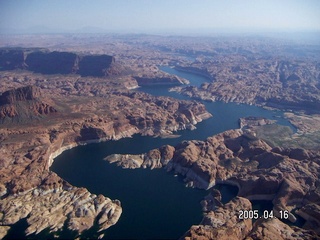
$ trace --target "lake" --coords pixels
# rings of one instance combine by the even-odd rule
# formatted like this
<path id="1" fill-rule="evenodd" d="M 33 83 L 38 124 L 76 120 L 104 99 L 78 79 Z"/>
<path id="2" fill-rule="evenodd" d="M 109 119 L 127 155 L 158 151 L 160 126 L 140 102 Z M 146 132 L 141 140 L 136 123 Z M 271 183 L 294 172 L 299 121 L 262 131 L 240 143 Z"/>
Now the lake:
<path id="1" fill-rule="evenodd" d="M 210 136 L 231 129 L 239 128 L 238 119 L 242 117 L 252 116 L 263 117 L 276 120 L 280 124 L 292 127 L 290 123 L 284 118 L 282 111 L 271 111 L 259 107 L 243 104 L 216 102 L 203 102 L 213 117 L 196 125 L 196 129 L 192 131 L 186 130 L 176 132 L 181 136 L 177 138 L 157 138 L 135 135 L 131 138 L 127 138 L 118 140 L 80 146 L 64 152 L 55 159 L 51 169 L 74 186 L 83 187 L 96 194 L 102 194 L 112 199 L 120 199 L 123 208 L 123 212 L 118 223 L 106 231 L 106 238 L 115 239 L 134 239 L 178 238 L 186 232 L 191 225 L 199 224 L 202 218 L 202 212 L 200 202 L 209 192 L 203 190 L 187 188 L 180 177 L 175 177 L 172 173 L 168 173 L 163 169 L 137 169 L 131 170 L 118 167 L 103 160 L 108 155 L 116 153 L 125 154 L 136 154 L 143 153 L 166 144 L 175 145 L 184 140 L 204 140 Z M 166 67 L 161 67 L 161 70 L 189 79 L 191 85 L 198 85 L 209 80 L 207 78 L 193 74 L 179 71 Z M 168 92 L 168 87 L 163 86 L 154 88 L 150 87 L 139 88 L 135 91 L 143 91 L 155 95 L 169 96 L 181 99 L 190 99 L 174 92 Z M 234 188 L 226 186 L 221 187 L 224 201 L 228 201 L 237 194 Z"/>

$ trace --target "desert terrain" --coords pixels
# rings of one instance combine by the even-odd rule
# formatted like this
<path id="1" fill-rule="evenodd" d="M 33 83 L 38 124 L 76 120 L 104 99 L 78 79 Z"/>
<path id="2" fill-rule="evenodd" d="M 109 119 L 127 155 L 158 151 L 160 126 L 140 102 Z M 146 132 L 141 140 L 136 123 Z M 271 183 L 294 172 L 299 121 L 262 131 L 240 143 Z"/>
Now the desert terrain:
<path id="1" fill-rule="evenodd" d="M 65 150 L 84 144 L 121 139 L 138 134 L 157 137 L 171 135 L 180 130 L 196 128 L 198 123 L 215 116 L 207 111 L 202 101 L 217 101 L 242 103 L 285 111 L 285 116 L 295 128 L 296 132 L 271 120 L 262 118 L 239 118 L 239 128 L 214 135 L 203 141 L 196 140 L 184 141 L 175 146 L 168 145 L 137 155 L 130 154 L 105 156 L 105 160 L 125 168 L 164 168 L 184 177 L 187 186 L 209 190 L 209 194 L 201 203 L 203 207 L 203 220 L 197 225 L 191 226 L 181 239 L 320 239 L 320 190 L 319 185 L 320 163 L 320 45 L 270 37 L 190 37 L 146 35 L 72 34 L 54 35 L 3 35 L 0 42 L 0 214 L 0 238 L 4 238 L 16 224 L 23 220 L 27 222 L 26 236 L 35 237 L 44 230 L 57 235 L 67 228 L 80 237 L 95 228 L 100 237 L 122 217 L 121 199 L 111 199 L 107 196 L 91 194 L 87 189 L 73 186 L 50 170 L 54 158 Z M 252 210 L 252 200 L 272 200 L 275 218 L 265 219 L 239 219 L 239 210 Z M 188 80 L 161 71 L 158 66 L 169 66 L 178 70 L 197 74 L 206 77 L 209 81 L 198 87 L 190 85 Z M 157 87 L 161 85 L 190 98 L 187 100 L 180 100 L 165 96 L 154 96 L 137 90 L 140 86 Z M 237 197 L 224 205 L 221 201 L 221 194 L 212 188 L 217 182 L 239 187 Z M 294 226 L 297 215 L 305 220 L 304 226 Z M 282 219 L 282 211 L 289 213 L 287 219 Z"/>

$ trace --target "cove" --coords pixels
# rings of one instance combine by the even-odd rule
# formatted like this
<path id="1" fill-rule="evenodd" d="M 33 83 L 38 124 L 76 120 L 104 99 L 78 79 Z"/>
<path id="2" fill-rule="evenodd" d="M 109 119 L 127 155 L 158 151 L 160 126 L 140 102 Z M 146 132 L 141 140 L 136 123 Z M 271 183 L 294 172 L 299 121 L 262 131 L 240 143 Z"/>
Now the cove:
<path id="1" fill-rule="evenodd" d="M 105 239 L 161 239 L 165 238 L 176 239 L 183 235 L 191 225 L 199 224 L 202 218 L 200 202 L 207 193 L 203 190 L 186 188 L 180 177 L 176 177 L 162 169 L 138 169 L 130 170 L 121 168 L 103 161 L 104 157 L 113 153 L 126 154 L 136 154 L 143 153 L 166 144 L 175 145 L 184 140 L 204 140 L 208 137 L 227 130 L 239 128 L 238 119 L 242 117 L 252 116 L 263 117 L 276 120 L 283 125 L 292 126 L 283 116 L 282 111 L 270 111 L 260 107 L 243 104 L 215 102 L 211 103 L 205 102 L 206 109 L 214 116 L 196 125 L 196 129 L 192 131 L 186 130 L 176 132 L 181 137 L 162 139 L 135 135 L 131 138 L 127 138 L 118 140 L 80 146 L 64 152 L 56 158 L 50 169 L 74 186 L 87 188 L 91 193 L 102 194 L 112 199 L 120 199 L 122 206 L 123 212 L 118 223 L 106 230 Z M 158 87 L 144 87 L 134 91 L 143 91 L 155 95 L 169 96 L 174 98 L 190 100 L 189 98 L 173 92 L 168 92 L 168 87 Z M 201 76 L 182 72 L 180 73 L 193 84 L 197 85 L 209 80 Z M 225 186 L 223 193 L 224 199 L 230 199 L 234 194 Z M 179 76 L 179 70 L 174 73 Z M 225 197 L 229 194 L 229 198 Z"/>
<path id="2" fill-rule="evenodd" d="M 137 169 L 133 170 L 120 168 L 114 164 L 110 164 L 101 159 L 105 156 L 114 153 L 137 153 L 159 144 L 160 138 L 150 138 L 137 135 L 133 137 L 105 143 L 92 144 L 84 146 L 80 146 L 65 152 L 56 158 L 51 170 L 55 172 L 73 185 L 87 188 L 91 192 L 95 194 L 102 194 L 112 199 L 120 199 L 123 212 L 117 224 L 106 231 L 106 238 L 115 239 L 135 239 L 178 238 L 193 224 L 198 224 L 202 218 L 202 214 L 200 202 L 207 193 L 203 190 L 187 188 L 184 185 L 181 178 L 175 177 L 171 173 L 167 173 L 164 169 Z"/>
<path id="3" fill-rule="evenodd" d="M 208 193 L 207 191 L 185 187 L 185 185 L 181 177 L 167 172 L 163 169 L 122 169 L 114 164 L 110 164 L 103 160 L 103 157 L 115 153 L 127 153 L 134 154 L 149 150 L 163 144 L 167 140 L 175 140 L 147 137 L 136 135 L 131 138 L 125 138 L 120 140 L 86 145 L 77 147 L 64 152 L 56 158 L 50 169 L 55 172 L 61 177 L 73 185 L 79 187 L 84 187 L 94 194 L 102 194 L 112 199 L 120 199 L 123 212 L 117 224 L 106 230 L 106 239 L 177 239 L 187 231 L 191 225 L 199 224 L 202 218 L 202 211 L 200 202 Z M 232 193 L 226 185 L 215 187 L 223 193 L 223 202 L 227 202 L 233 198 L 237 193 L 234 188 Z"/>

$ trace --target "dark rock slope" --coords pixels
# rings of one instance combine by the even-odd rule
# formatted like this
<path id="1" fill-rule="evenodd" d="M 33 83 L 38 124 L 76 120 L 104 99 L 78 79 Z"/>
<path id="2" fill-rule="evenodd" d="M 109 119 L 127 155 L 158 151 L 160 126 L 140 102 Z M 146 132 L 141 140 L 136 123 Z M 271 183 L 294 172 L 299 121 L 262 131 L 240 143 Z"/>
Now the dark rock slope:
<path id="1" fill-rule="evenodd" d="M 24 69 L 43 74 L 79 74 L 82 76 L 93 76 L 100 77 L 108 75 L 109 71 L 114 60 L 113 56 L 105 55 L 81 55 L 69 52 L 56 52 L 58 51 L 51 52 L 47 49 L 42 49 L 38 48 L 33 49 L 17 48 L 0 48 L 0 70 L 5 70 Z"/>
<path id="2" fill-rule="evenodd" d="M 36 72 L 46 74 L 65 74 L 76 73 L 78 66 L 78 57 L 75 53 L 61 52 L 50 52 L 36 51 L 28 54 L 25 61 L 27 66 L 27 69 Z"/>
<path id="3" fill-rule="evenodd" d="M 17 49 L 8 49 L 2 48 L 0 51 L 0 70 L 12 70 L 18 68 L 24 68 L 24 51 L 21 49 L 15 48 Z"/>

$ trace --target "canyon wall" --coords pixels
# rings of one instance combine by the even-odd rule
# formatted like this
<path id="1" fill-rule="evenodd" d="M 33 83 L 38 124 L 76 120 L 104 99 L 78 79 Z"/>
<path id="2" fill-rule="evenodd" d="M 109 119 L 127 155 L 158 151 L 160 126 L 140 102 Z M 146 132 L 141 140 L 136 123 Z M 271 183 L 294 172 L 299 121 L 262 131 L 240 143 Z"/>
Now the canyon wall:
<path id="1" fill-rule="evenodd" d="M 32 71 L 37 73 L 48 74 L 78 74 L 82 76 L 93 76 L 100 77 L 108 75 L 108 70 L 110 69 L 111 65 L 115 61 L 113 57 L 105 54 L 99 55 L 81 55 L 69 52 L 56 52 L 58 51 L 51 52 L 47 49 L 33 48 L 35 49 L 19 48 L 0 48 L 0 70 L 6 70 L 23 69 Z"/>

